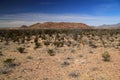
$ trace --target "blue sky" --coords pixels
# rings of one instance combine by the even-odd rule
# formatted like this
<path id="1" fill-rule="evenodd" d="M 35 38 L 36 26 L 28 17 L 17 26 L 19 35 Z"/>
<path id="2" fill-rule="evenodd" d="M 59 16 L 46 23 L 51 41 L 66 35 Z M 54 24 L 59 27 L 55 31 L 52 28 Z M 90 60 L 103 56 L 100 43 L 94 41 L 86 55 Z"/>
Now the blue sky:
<path id="1" fill-rule="evenodd" d="M 89 25 L 94 25 L 111 24 L 119 23 L 120 21 L 120 0 L 1 0 L 0 5 L 0 27 L 17 27 L 23 25 L 30 25 L 37 22 L 45 22 L 49 21 L 56 22 L 80 22 L 85 23 Z"/>

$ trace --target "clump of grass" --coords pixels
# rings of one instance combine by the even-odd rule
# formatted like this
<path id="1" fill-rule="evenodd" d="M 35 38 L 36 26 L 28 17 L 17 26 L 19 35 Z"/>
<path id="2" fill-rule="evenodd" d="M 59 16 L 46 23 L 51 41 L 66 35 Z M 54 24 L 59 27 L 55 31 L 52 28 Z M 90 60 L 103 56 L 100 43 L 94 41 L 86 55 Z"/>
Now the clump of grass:
<path id="1" fill-rule="evenodd" d="M 21 53 L 23 53 L 25 49 L 26 48 L 20 47 L 16 49 Z"/>
<path id="2" fill-rule="evenodd" d="M 107 51 L 102 54 L 103 60 L 103 61 L 108 62 L 111 60 L 111 56 L 110 55 Z"/>
<path id="3" fill-rule="evenodd" d="M 53 49 L 49 49 L 48 52 L 49 55 L 51 56 L 55 56 L 55 53 Z"/>

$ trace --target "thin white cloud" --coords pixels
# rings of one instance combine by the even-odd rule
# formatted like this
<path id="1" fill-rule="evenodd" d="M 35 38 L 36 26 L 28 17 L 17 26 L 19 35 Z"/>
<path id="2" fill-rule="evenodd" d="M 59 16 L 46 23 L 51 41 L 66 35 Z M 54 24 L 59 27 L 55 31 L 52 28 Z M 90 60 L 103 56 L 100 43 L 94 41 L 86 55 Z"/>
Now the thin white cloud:
<path id="1" fill-rule="evenodd" d="M 0 27 L 18 27 L 22 25 L 29 25 L 39 22 L 79 22 L 84 23 L 90 25 L 97 25 L 108 24 L 112 24 L 119 23 L 120 19 L 120 16 L 94 16 L 86 15 L 70 14 L 52 14 L 36 13 L 24 13 L 22 14 L 12 14 L 4 15 L 0 16 Z"/>

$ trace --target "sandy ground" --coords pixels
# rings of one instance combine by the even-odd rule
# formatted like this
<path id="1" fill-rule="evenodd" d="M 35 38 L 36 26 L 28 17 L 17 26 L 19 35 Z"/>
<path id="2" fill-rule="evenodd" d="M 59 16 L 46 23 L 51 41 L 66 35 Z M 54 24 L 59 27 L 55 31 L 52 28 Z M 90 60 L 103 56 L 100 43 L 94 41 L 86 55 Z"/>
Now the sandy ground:
<path id="1" fill-rule="evenodd" d="M 42 44 L 42 46 L 42 47 L 35 49 L 34 48 L 35 43 L 31 43 L 33 40 L 33 39 L 30 41 L 23 44 L 19 44 L 11 42 L 10 41 L 9 45 L 5 45 L 5 42 L 0 42 L 0 49 L 3 55 L 0 56 L 0 80 L 120 80 L 120 45 L 117 46 L 116 44 L 120 43 L 120 36 L 118 36 L 118 38 L 112 42 L 106 41 L 108 46 L 109 47 L 104 48 L 101 44 L 99 40 L 99 38 L 96 42 L 95 40 L 92 42 L 98 46 L 95 48 L 93 48 L 86 43 L 84 44 L 85 45 L 81 44 L 78 46 L 74 45 L 74 43 L 77 43 L 72 39 L 70 37 L 71 42 L 73 42 L 73 45 L 71 46 L 64 45 L 63 47 L 55 47 L 54 45 L 46 46 Z M 10 68 L 9 67 L 6 69 L 10 69 L 10 73 L 2 73 L 2 70 L 4 70 L 4 61 L 9 58 L 14 59 L 15 59 L 14 62 L 15 63 L 20 65 L 14 66 L 16 67 Z M 109 62 L 107 62 L 103 61 L 103 59 L 102 54 L 106 51 L 110 54 L 111 58 Z M 25 52 L 23 53 L 18 52 L 17 48 L 20 46 L 25 47 Z M 54 50 L 54 52 L 55 56 L 51 56 L 48 54 L 48 50 L 50 49 Z M 85 36 L 82 41 L 86 41 L 87 40 Z M 40 42 L 42 43 L 42 41 L 40 38 L 39 41 Z M 97 40 L 97 37 L 93 37 L 96 38 Z"/>

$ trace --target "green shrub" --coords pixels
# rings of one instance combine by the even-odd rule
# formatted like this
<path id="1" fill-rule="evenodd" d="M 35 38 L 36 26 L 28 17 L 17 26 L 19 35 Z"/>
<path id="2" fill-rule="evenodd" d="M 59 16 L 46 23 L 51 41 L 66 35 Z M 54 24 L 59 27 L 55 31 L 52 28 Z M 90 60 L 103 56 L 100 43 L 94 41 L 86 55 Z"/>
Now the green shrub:
<path id="1" fill-rule="evenodd" d="M 96 48 L 98 47 L 94 44 L 92 43 L 94 42 L 89 41 L 89 46 L 91 46 L 92 48 Z"/>
<path id="2" fill-rule="evenodd" d="M 70 73 L 69 76 L 73 78 L 77 78 L 81 75 L 80 74 L 78 71 L 74 71 Z"/>
<path id="3" fill-rule="evenodd" d="M 3 56 L 2 51 L 0 51 L 0 56 Z"/>
<path id="4" fill-rule="evenodd" d="M 54 45 L 57 47 L 63 47 L 64 43 L 65 42 L 56 42 L 58 41 L 54 42 Z"/>
<path id="5" fill-rule="evenodd" d="M 104 61 L 109 62 L 111 59 L 111 57 L 109 53 L 108 52 L 104 52 L 102 55 Z"/>
<path id="6" fill-rule="evenodd" d="M 21 53 L 23 53 L 25 49 L 26 48 L 20 47 L 16 49 Z"/>
<path id="7" fill-rule="evenodd" d="M 44 45 L 49 46 L 50 44 L 50 42 L 49 41 L 46 41 L 45 40 Z"/>
<path id="8" fill-rule="evenodd" d="M 37 42 L 35 44 L 35 49 L 38 48 L 42 47 L 41 46 L 41 44 Z"/>
<path id="9" fill-rule="evenodd" d="M 51 56 L 55 56 L 55 53 L 53 49 L 49 49 L 48 52 L 49 55 Z"/>
<path id="10" fill-rule="evenodd" d="M 37 36 L 34 40 L 35 43 L 38 43 L 38 38 Z"/>
<path id="11" fill-rule="evenodd" d="M 5 67 L 4 67 L 0 69 L 0 74 L 8 74 L 13 71 L 9 68 Z"/>
<path id="12" fill-rule="evenodd" d="M 14 61 L 15 59 L 8 58 L 8 60 L 7 58 L 4 62 L 6 67 L 11 67 L 15 66 Z"/>
<path id="13" fill-rule="evenodd" d="M 14 63 L 12 62 L 16 59 L 7 58 L 9 59 L 7 59 L 3 62 L 9 64 L 10 63 Z"/>
<path id="14" fill-rule="evenodd" d="M 70 63 L 66 61 L 64 61 L 61 65 L 65 67 L 70 65 Z"/>

